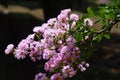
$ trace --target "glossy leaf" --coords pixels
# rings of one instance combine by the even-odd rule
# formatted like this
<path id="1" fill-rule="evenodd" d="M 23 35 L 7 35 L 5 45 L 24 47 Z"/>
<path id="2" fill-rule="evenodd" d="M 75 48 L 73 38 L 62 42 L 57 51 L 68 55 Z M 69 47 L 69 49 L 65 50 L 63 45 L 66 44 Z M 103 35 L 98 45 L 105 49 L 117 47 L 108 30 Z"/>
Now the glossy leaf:
<path id="1" fill-rule="evenodd" d="M 108 39 L 110 39 L 110 34 L 108 33 L 104 33 L 104 35 L 103 36 Z"/>
<path id="2" fill-rule="evenodd" d="M 95 15 L 95 11 L 90 7 L 88 7 L 87 10 L 88 13 L 92 15 Z"/>

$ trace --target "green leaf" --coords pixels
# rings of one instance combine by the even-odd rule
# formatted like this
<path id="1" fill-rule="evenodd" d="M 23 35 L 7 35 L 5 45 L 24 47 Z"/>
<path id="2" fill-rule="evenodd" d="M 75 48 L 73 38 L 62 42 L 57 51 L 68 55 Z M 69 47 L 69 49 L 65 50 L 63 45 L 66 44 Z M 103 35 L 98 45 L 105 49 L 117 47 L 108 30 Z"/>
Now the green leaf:
<path id="1" fill-rule="evenodd" d="M 110 19 L 111 18 L 111 14 L 106 14 L 105 17 L 106 19 Z"/>
<path id="2" fill-rule="evenodd" d="M 76 27 L 75 28 L 79 29 L 82 23 L 81 19 L 80 21 L 79 19 L 76 24 Z"/>
<path id="3" fill-rule="evenodd" d="M 101 41 L 103 37 L 102 34 L 100 34 L 98 35 L 94 37 L 93 36 L 93 41 L 101 42 L 99 41 Z"/>
<path id="4" fill-rule="evenodd" d="M 95 15 L 95 11 L 90 7 L 88 7 L 87 10 L 88 13 L 92 15 Z"/>
<path id="5" fill-rule="evenodd" d="M 104 17 L 105 13 L 105 8 L 104 7 L 100 7 L 99 12 L 98 10 L 98 14 L 102 19 Z"/>
<path id="6" fill-rule="evenodd" d="M 92 32 L 95 32 L 96 30 L 96 28 L 92 27 L 94 28 L 90 28 L 91 33 Z"/>
<path id="7" fill-rule="evenodd" d="M 98 36 L 98 41 L 99 43 L 102 39 L 103 37 L 100 33 Z"/>
<path id="8" fill-rule="evenodd" d="M 105 33 L 103 36 L 108 39 L 110 39 L 110 34 L 109 33 Z"/>
<path id="9" fill-rule="evenodd" d="M 74 36 L 77 42 L 82 41 L 83 37 L 83 33 L 77 33 L 75 34 L 74 35 Z"/>

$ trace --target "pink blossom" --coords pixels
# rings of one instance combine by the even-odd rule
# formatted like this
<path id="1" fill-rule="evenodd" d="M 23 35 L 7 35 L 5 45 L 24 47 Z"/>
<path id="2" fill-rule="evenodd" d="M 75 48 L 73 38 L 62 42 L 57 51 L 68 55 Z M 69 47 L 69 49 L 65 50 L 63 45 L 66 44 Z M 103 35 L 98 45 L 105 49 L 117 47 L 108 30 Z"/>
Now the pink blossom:
<path id="1" fill-rule="evenodd" d="M 54 29 L 48 29 L 44 32 L 43 37 L 45 38 L 52 37 L 56 36 L 56 32 L 55 34 L 56 30 Z"/>
<path id="2" fill-rule="evenodd" d="M 27 40 L 28 38 L 26 39 L 24 39 L 20 42 L 19 43 L 17 48 L 15 49 L 14 53 L 15 59 L 16 57 L 19 61 L 19 59 L 23 59 L 27 57 L 25 56 L 28 55 L 28 52 L 30 40 Z M 29 38 L 30 37 L 31 36 L 30 34 Z"/>
<path id="3" fill-rule="evenodd" d="M 68 15 L 63 14 L 59 14 L 61 15 L 57 15 L 59 16 L 57 17 L 60 22 L 65 23 L 70 19 L 66 16 Z"/>
<path id="4" fill-rule="evenodd" d="M 43 59 L 46 59 L 47 60 L 51 58 L 56 54 L 55 50 L 44 49 L 43 54 Z"/>
<path id="5" fill-rule="evenodd" d="M 14 57 L 18 59 L 18 60 L 26 58 L 27 52 L 23 50 L 24 51 L 19 50 L 15 50 L 14 55 Z"/>
<path id="6" fill-rule="evenodd" d="M 76 41 L 74 37 L 70 36 L 69 36 L 66 41 L 67 41 L 67 43 L 69 46 L 69 48 L 73 48 L 75 45 Z"/>
<path id="7" fill-rule="evenodd" d="M 6 55 L 7 54 L 11 53 L 14 47 L 14 45 L 13 44 L 9 44 L 5 50 Z"/>
<path id="8" fill-rule="evenodd" d="M 54 64 L 56 65 L 56 68 L 61 67 L 63 62 L 63 57 L 58 53 L 54 55 L 52 59 Z"/>
<path id="9" fill-rule="evenodd" d="M 69 9 L 64 9 L 66 10 L 62 10 L 60 14 L 60 16 L 59 14 L 57 18 L 58 20 L 59 21 L 63 23 L 67 23 L 68 19 L 69 21 L 68 15 L 71 10 Z"/>
<path id="10" fill-rule="evenodd" d="M 46 80 L 47 78 L 45 73 L 38 73 L 35 77 L 35 79 L 33 80 Z"/>
<path id="11" fill-rule="evenodd" d="M 60 65 L 64 62 L 62 60 L 62 56 L 60 56 L 57 52 L 55 55 L 53 55 L 52 59 L 51 57 L 49 61 L 45 63 L 45 70 L 48 71 L 52 72 L 56 69 L 62 66 Z"/>
<path id="12" fill-rule="evenodd" d="M 27 42 L 30 43 L 34 41 L 35 34 L 32 34 L 28 35 L 29 36 L 25 39 L 29 41 Z"/>
<path id="13" fill-rule="evenodd" d="M 85 66 L 84 68 L 82 64 L 79 64 L 78 67 L 82 73 L 83 72 L 86 70 Z"/>
<path id="14" fill-rule="evenodd" d="M 58 20 L 56 18 L 52 18 L 47 21 L 48 25 L 50 25 L 52 28 L 54 25 L 54 23 Z"/>
<path id="15" fill-rule="evenodd" d="M 33 32 L 38 33 L 45 33 L 43 32 L 47 29 L 48 25 L 49 24 L 45 23 L 40 26 L 35 27 L 33 30 Z"/>
<path id="16" fill-rule="evenodd" d="M 59 74 L 61 73 L 55 73 L 57 74 L 53 74 L 50 79 L 51 80 L 63 80 L 63 77 Z"/>
<path id="17" fill-rule="evenodd" d="M 64 66 L 62 70 L 62 75 L 65 77 L 73 77 L 76 73 L 77 72 L 73 69 L 74 68 L 69 65 L 65 66 Z"/>
<path id="18" fill-rule="evenodd" d="M 68 23 L 72 20 L 73 22 L 71 28 L 72 29 L 74 29 L 76 26 L 77 22 L 79 19 L 78 15 L 76 14 L 70 14 L 71 10 L 69 9 L 64 9 L 66 10 L 62 10 L 61 13 L 56 17 L 58 18 L 52 18 L 47 21 L 47 23 L 45 23 L 40 26 L 35 27 L 33 30 L 34 34 L 31 34 L 26 37 L 26 38 L 21 40 L 16 48 L 13 50 L 14 46 L 15 45 L 9 44 L 6 50 L 5 49 L 6 54 L 8 54 L 13 51 L 13 53 L 15 58 L 19 59 L 18 60 L 26 58 L 27 56 L 30 57 L 33 62 L 37 61 L 38 60 L 45 60 L 44 69 L 47 72 L 52 73 L 52 76 L 48 78 L 46 76 L 48 75 L 44 73 L 40 73 L 35 76 L 35 80 L 47 80 L 45 79 L 54 80 L 61 80 L 65 79 L 69 77 L 73 77 L 76 73 L 77 68 L 78 69 L 83 72 L 84 71 L 85 71 L 88 66 L 89 68 L 89 64 L 84 61 L 83 60 L 80 64 L 79 62 L 82 55 L 80 54 L 82 54 L 79 47 L 76 47 L 76 41 L 73 35 L 69 34 L 70 24 Z M 92 21 L 88 18 L 84 20 L 84 25 L 92 26 Z M 75 63 L 78 66 L 74 66 Z M 40 39 L 36 39 L 39 38 L 40 36 Z M 35 36 L 37 35 L 38 37 Z M 56 71 L 57 70 L 59 71 Z"/>
<path id="19" fill-rule="evenodd" d="M 57 67 L 56 68 L 57 64 L 56 63 L 55 65 L 53 60 L 49 60 L 49 61 L 45 63 L 44 67 L 45 71 L 54 72 L 54 71 Z"/>
<path id="20" fill-rule="evenodd" d="M 76 21 L 73 21 L 72 26 L 70 27 L 75 28 L 76 24 Z"/>
<path id="21" fill-rule="evenodd" d="M 18 48 L 18 49 L 25 50 L 27 50 L 29 45 L 28 46 L 29 42 L 29 41 L 25 39 L 23 39 L 20 43 L 19 41 Z"/>
<path id="22" fill-rule="evenodd" d="M 89 64 L 84 61 L 82 61 L 81 64 L 78 65 L 78 67 L 82 73 L 83 72 L 87 69 L 86 68 L 90 67 L 89 66 Z"/>
<path id="23" fill-rule="evenodd" d="M 89 68 L 87 67 L 91 66 L 87 63 L 85 65 L 85 67 Z"/>
<path id="24" fill-rule="evenodd" d="M 89 18 L 85 18 L 87 19 L 84 19 L 84 25 L 86 26 L 87 25 L 91 27 L 92 25 L 93 27 L 93 23 Z"/>
<path id="25" fill-rule="evenodd" d="M 29 51 L 30 49 L 29 53 L 31 53 L 29 55 L 34 62 L 37 60 L 41 60 L 42 58 L 41 54 L 42 56 L 42 50 L 41 52 L 40 47 L 41 47 L 39 42 L 35 41 L 33 41 L 33 42 L 29 44 Z"/>
<path id="26" fill-rule="evenodd" d="M 40 26 L 36 27 L 34 27 L 33 32 L 38 33 L 40 32 Z"/>
<path id="27" fill-rule="evenodd" d="M 70 17 L 71 21 L 72 20 L 78 21 L 79 20 L 79 16 L 76 14 L 71 14 Z"/>
<path id="28" fill-rule="evenodd" d="M 61 10 L 61 14 L 66 14 L 67 16 L 70 11 L 71 13 L 71 9 L 63 9 L 65 10 Z"/>

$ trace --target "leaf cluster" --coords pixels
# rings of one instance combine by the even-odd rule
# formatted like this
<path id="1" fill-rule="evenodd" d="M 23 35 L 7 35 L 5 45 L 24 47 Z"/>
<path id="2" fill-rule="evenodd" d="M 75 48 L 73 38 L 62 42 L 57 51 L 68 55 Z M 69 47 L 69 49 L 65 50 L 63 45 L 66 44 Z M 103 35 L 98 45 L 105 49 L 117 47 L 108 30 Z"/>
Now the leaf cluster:
<path id="1" fill-rule="evenodd" d="M 89 56 L 90 58 L 92 51 L 93 53 L 93 45 L 92 45 L 95 41 L 99 42 L 104 38 L 110 39 L 110 32 L 113 26 L 117 24 L 120 20 L 120 0 L 112 0 L 112 1 L 109 5 L 103 4 L 98 7 L 98 10 L 96 10 L 92 7 L 88 7 L 87 10 L 88 13 L 84 15 L 81 19 L 79 19 L 74 30 L 73 28 L 72 31 L 70 28 L 70 34 L 74 36 L 76 40 L 76 46 L 78 46 L 80 48 L 83 55 L 81 56 L 84 56 L 80 59 L 84 60 L 82 59 L 89 59 Z M 87 18 L 94 18 L 96 19 L 93 25 L 93 27 L 89 27 L 88 25 L 84 25 L 84 19 L 86 19 Z M 99 23 L 101 24 L 101 28 L 98 32 L 96 29 L 94 25 L 95 24 L 96 24 Z M 69 23 L 72 24 L 72 21 Z"/>

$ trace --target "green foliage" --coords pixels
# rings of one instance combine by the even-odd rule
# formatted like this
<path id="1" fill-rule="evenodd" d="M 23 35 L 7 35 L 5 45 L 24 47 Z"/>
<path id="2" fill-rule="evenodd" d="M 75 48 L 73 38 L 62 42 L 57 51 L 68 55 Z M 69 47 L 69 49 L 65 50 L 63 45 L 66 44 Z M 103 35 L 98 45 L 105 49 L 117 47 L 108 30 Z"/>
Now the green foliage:
<path id="1" fill-rule="evenodd" d="M 96 15 L 96 14 L 95 10 L 91 7 L 88 7 L 87 10 L 87 12 L 90 13 L 88 14 L 92 16 Z"/>
<path id="2" fill-rule="evenodd" d="M 72 29 L 71 32 L 74 37 L 75 37 L 76 41 L 76 46 L 80 47 L 81 51 L 83 54 L 82 59 L 89 59 L 89 56 L 90 58 L 92 51 L 93 53 L 93 42 L 100 42 L 103 38 L 110 39 L 110 32 L 113 26 L 119 22 L 120 20 L 120 0 L 113 0 L 109 5 L 103 4 L 99 6 L 97 11 L 94 11 L 96 10 L 92 7 L 88 7 L 87 10 L 88 13 L 86 14 L 78 21 L 76 26 L 75 29 Z M 84 25 L 84 20 L 87 18 L 96 18 L 96 20 L 93 25 L 93 27 L 89 27 L 88 25 Z M 101 25 L 102 25 L 100 30 L 98 31 L 95 29 L 94 24 L 98 24 L 96 23 L 101 23 Z M 72 20 L 70 23 L 70 27 L 72 22 Z M 88 37 L 87 39 L 85 38 Z"/>
<path id="3" fill-rule="evenodd" d="M 103 35 L 105 38 L 110 39 L 110 34 L 109 33 L 105 33 L 104 31 Z"/>

